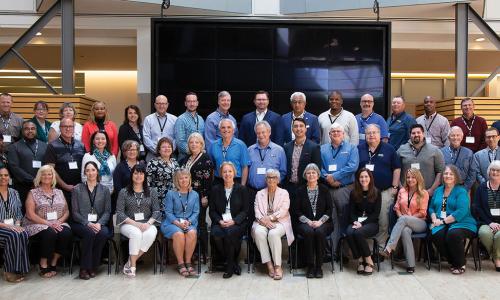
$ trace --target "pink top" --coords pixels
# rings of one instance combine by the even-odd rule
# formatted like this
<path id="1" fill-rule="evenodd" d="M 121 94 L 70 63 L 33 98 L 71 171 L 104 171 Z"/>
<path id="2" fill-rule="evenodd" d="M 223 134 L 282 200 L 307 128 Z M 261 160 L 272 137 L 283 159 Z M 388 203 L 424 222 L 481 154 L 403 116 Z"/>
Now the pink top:
<path id="1" fill-rule="evenodd" d="M 427 214 L 427 210 L 429 198 L 428 192 L 424 190 L 424 195 L 423 199 L 420 199 L 420 207 L 418 207 L 417 200 L 418 195 L 415 193 L 410 202 L 409 208 L 408 205 L 408 201 L 409 197 L 408 193 L 404 187 L 399 190 L 396 202 L 394 206 L 394 210 L 401 215 L 405 215 L 414 216 L 421 219 L 425 219 Z"/>
<path id="2" fill-rule="evenodd" d="M 288 245 L 290 245 L 293 243 L 294 239 L 290 215 L 289 213 L 290 201 L 289 195 L 287 191 L 278 187 L 275 193 L 274 201 L 272 207 L 273 213 L 272 215 L 276 217 L 279 223 L 283 225 L 285 229 Z M 268 205 L 268 189 L 266 188 L 257 192 L 255 200 L 255 217 L 257 220 L 267 215 Z M 258 225 L 259 225 L 257 221 L 254 221 L 252 228 L 252 231 Z"/>
<path id="3" fill-rule="evenodd" d="M 35 205 L 35 214 L 44 219 L 47 219 L 47 213 L 53 212 L 57 212 L 57 219 L 61 218 L 68 210 L 68 207 L 62 191 L 54 188 L 52 194 L 45 194 L 40 187 L 31 190 L 32 195 Z M 25 217 L 23 221 L 23 225 L 30 237 L 48 228 L 48 225 L 42 224 L 37 224 Z M 64 226 L 69 226 L 67 223 L 63 223 Z"/>
<path id="4" fill-rule="evenodd" d="M 110 145 L 111 153 L 116 157 L 118 157 L 119 148 L 118 141 L 118 131 L 116 126 L 114 122 L 110 121 L 105 121 L 104 128 L 106 133 L 110 141 Z M 89 152 L 91 143 L 91 137 L 94 132 L 98 131 L 98 127 L 96 123 L 91 121 L 87 121 L 83 126 L 82 135 L 82 142 L 84 145 L 87 152 Z"/>

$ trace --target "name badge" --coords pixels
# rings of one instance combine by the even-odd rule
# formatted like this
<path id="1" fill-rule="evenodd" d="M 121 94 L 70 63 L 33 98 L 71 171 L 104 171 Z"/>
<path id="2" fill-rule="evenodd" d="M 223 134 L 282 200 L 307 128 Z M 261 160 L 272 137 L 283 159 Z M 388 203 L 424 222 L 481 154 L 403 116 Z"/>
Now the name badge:
<path id="1" fill-rule="evenodd" d="M 468 136 L 467 135 L 466 140 L 465 142 L 468 144 L 472 144 L 475 143 L 475 137 L 473 136 Z"/>
<path id="2" fill-rule="evenodd" d="M 78 167 L 77 162 L 73 162 L 75 161 L 71 162 L 68 163 L 70 171 L 71 170 L 78 169 Z"/>
<path id="3" fill-rule="evenodd" d="M 372 173 L 374 170 L 374 164 L 367 164 L 366 163 L 365 168 L 371 171 Z"/>
<path id="4" fill-rule="evenodd" d="M 139 148 L 140 153 L 141 152 L 145 152 L 145 148 L 144 145 L 141 144 Z"/>
<path id="5" fill-rule="evenodd" d="M 359 139 L 361 140 L 365 140 L 365 134 L 364 133 L 360 133 L 359 135 Z"/>
<path id="6" fill-rule="evenodd" d="M 358 222 L 360 223 L 364 222 L 367 218 L 368 217 L 358 217 Z"/>
<path id="7" fill-rule="evenodd" d="M 48 212 L 47 215 L 47 219 L 48 221 L 57 220 L 57 212 L 53 211 L 54 212 Z"/>
<path id="8" fill-rule="evenodd" d="M 95 214 L 89 213 L 88 216 L 88 221 L 91 222 L 97 222 L 97 214 Z"/>
<path id="9" fill-rule="evenodd" d="M 257 174 L 260 175 L 265 175 L 266 173 L 266 168 L 264 167 L 261 167 L 257 168 Z"/>
<path id="10" fill-rule="evenodd" d="M 328 167 L 328 171 L 337 171 L 337 165 L 335 164 L 330 165 Z"/>
<path id="11" fill-rule="evenodd" d="M 41 165 L 41 161 L 34 160 L 32 163 L 32 167 L 35 168 L 41 168 L 42 164 Z"/>
<path id="12" fill-rule="evenodd" d="M 500 208 L 496 208 L 494 209 L 490 209 L 491 215 L 494 216 L 500 216 Z"/>
<path id="13" fill-rule="evenodd" d="M 3 135 L 3 142 L 7 143 L 11 143 L 12 141 L 12 136 L 10 135 Z"/>
<path id="14" fill-rule="evenodd" d="M 415 169 L 420 170 L 420 163 L 412 163 L 411 166 L 411 168 Z"/>
<path id="15" fill-rule="evenodd" d="M 13 226 L 14 224 L 14 219 L 12 218 L 8 218 L 10 219 L 4 219 L 3 223 L 6 225 L 8 225 Z"/>
<path id="16" fill-rule="evenodd" d="M 180 217 L 179 222 L 182 224 L 186 222 L 186 220 L 182 218 L 181 218 Z"/>
<path id="17" fill-rule="evenodd" d="M 228 213 L 224 213 L 222 216 L 222 217 L 224 221 L 228 221 L 232 220 L 232 216 L 230 212 Z"/>
<path id="18" fill-rule="evenodd" d="M 426 143 L 430 143 L 428 144 L 432 143 L 432 139 L 433 138 L 429 137 L 424 138 L 426 139 Z"/>
<path id="19" fill-rule="evenodd" d="M 144 213 L 134 213 L 134 217 L 135 221 L 140 221 L 144 220 Z"/>
<path id="20" fill-rule="evenodd" d="M 441 218 L 443 219 L 447 217 L 446 211 L 441 211 L 440 215 L 440 219 Z"/>

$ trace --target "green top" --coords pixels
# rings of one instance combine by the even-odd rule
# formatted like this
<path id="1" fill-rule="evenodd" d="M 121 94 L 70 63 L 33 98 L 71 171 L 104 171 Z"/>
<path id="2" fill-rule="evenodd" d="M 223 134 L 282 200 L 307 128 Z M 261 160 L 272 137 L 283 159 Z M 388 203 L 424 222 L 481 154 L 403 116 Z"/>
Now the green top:
<path id="1" fill-rule="evenodd" d="M 47 120 L 45 120 L 45 123 L 43 128 L 38 121 L 35 116 L 31 119 L 36 126 L 37 130 L 36 137 L 37 139 L 46 143 L 48 142 L 48 134 L 52 123 Z"/>

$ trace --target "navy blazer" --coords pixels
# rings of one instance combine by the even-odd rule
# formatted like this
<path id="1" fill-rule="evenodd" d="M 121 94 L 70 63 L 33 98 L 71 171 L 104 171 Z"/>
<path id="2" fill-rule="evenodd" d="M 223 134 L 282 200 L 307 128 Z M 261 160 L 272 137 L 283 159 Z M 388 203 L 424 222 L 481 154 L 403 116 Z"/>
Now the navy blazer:
<path id="1" fill-rule="evenodd" d="M 306 138 L 301 154 L 298 167 L 298 183 L 302 184 L 306 182 L 302 175 L 306 166 L 310 163 L 315 163 L 321 170 L 322 162 L 320 148 L 318 144 Z M 289 182 L 291 175 L 292 157 L 293 153 L 294 141 L 292 141 L 286 144 L 285 144 L 284 148 L 287 160 L 287 174 L 284 182 Z"/>
<path id="2" fill-rule="evenodd" d="M 242 140 L 248 147 L 256 143 L 257 139 L 255 134 L 254 127 L 256 123 L 256 111 L 253 111 L 244 115 L 241 121 L 239 131 L 238 138 Z M 280 115 L 268 109 L 263 119 L 269 123 L 271 127 L 271 141 L 280 146 L 284 146 L 284 136 L 283 138 L 284 130 L 282 120 Z"/>
<path id="3" fill-rule="evenodd" d="M 306 111 L 304 113 L 304 119 L 307 125 L 307 131 L 306 135 L 307 139 L 311 140 L 318 144 L 320 143 L 320 136 L 321 138 L 320 128 L 317 116 Z M 290 112 L 283 115 L 282 118 L 284 129 L 284 142 L 287 143 L 292 141 L 291 131 L 292 117 L 293 112 Z"/>
<path id="4" fill-rule="evenodd" d="M 474 216 L 477 221 L 480 225 L 489 225 L 493 220 L 493 216 L 492 216 L 488 202 L 488 191 L 487 182 L 482 182 L 476 191 L 473 203 L 473 210 Z"/>

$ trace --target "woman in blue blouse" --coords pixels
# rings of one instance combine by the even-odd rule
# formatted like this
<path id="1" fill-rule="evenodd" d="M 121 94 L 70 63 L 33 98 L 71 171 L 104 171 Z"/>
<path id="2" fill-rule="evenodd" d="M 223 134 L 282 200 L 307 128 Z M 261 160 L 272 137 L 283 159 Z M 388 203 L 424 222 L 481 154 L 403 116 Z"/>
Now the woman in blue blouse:
<path id="1" fill-rule="evenodd" d="M 429 205 L 429 212 L 432 222 L 430 226 L 433 242 L 442 256 L 447 257 L 448 261 L 451 266 L 451 272 L 456 275 L 465 273 L 465 268 L 464 239 L 472 239 L 477 231 L 476 220 L 472 217 L 469 205 L 470 202 L 467 190 L 464 187 L 460 186 L 461 180 L 459 173 L 455 166 L 451 165 L 447 165 L 443 173 L 443 185 L 437 188 Z"/>
<path id="2" fill-rule="evenodd" d="M 169 239 L 173 239 L 173 248 L 178 264 L 177 269 L 182 276 L 192 276 L 197 274 L 191 263 L 192 256 L 196 245 L 197 235 L 198 218 L 200 209 L 199 204 L 199 194 L 191 188 L 191 175 L 189 170 L 185 169 L 180 169 L 175 172 L 173 181 L 176 190 L 169 190 L 164 200 L 165 214 L 165 218 L 161 226 L 161 230 L 165 237 Z"/>

